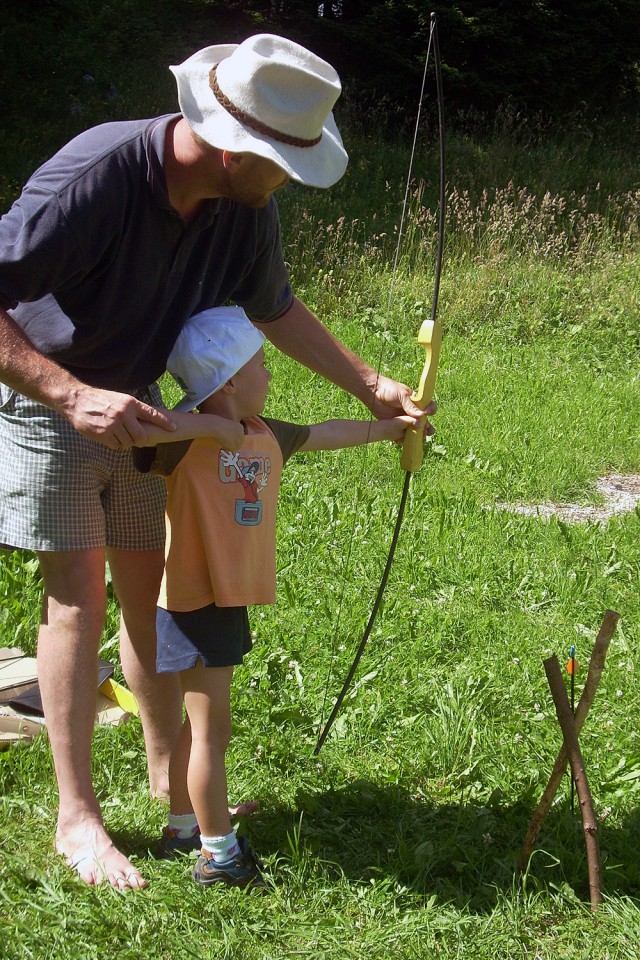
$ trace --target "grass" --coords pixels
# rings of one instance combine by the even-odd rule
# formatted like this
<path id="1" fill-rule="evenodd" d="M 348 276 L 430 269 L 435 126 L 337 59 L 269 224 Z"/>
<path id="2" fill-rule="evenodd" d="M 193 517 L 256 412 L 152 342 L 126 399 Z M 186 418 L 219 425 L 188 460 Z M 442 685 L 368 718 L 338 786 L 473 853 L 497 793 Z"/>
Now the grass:
<path id="1" fill-rule="evenodd" d="M 640 774 L 638 662 L 640 511 L 597 524 L 571 525 L 494 510 L 495 502 L 591 501 L 597 477 L 608 471 L 639 472 L 639 339 L 637 130 L 611 141 L 587 129 L 540 135 L 513 117 L 479 140 L 453 132 L 449 140 L 447 245 L 440 305 L 445 337 L 438 386 L 437 433 L 412 484 L 408 509 L 384 604 L 351 691 L 320 757 L 312 757 L 316 734 L 349 667 L 382 571 L 402 481 L 396 450 L 388 446 L 295 458 L 286 469 L 279 520 L 279 602 L 253 611 L 254 649 L 234 681 L 235 728 L 229 763 L 232 798 L 258 798 L 263 810 L 244 827 L 274 878 L 265 897 L 200 890 L 188 880 L 188 864 L 154 859 L 166 807 L 147 798 L 143 745 L 139 723 L 96 730 L 94 772 L 108 827 L 150 880 L 148 892 L 128 895 L 81 886 L 50 851 L 57 803 L 47 739 L 0 754 L 0 953 L 9 960 L 135 960 L 326 958 L 617 960 L 635 959 L 640 932 L 640 874 L 636 852 Z M 375 141 L 365 119 L 348 139 L 352 157 L 349 176 L 329 193 L 291 189 L 281 198 L 285 240 L 296 288 L 342 339 L 386 373 L 416 383 L 422 361 L 414 337 L 430 306 L 433 272 L 435 167 L 432 144 L 422 144 L 400 264 L 388 296 L 408 151 Z M 600 824 L 606 901 L 595 918 L 588 909 L 587 876 L 579 815 L 571 813 L 565 781 L 524 878 L 514 873 L 526 828 L 561 741 L 540 660 L 555 652 L 562 663 L 575 643 L 580 691 L 597 627 L 607 607 L 622 613 L 601 685 L 581 740 Z M 362 412 L 355 401 L 270 351 L 274 379 L 268 412 L 305 421 Z M 17 552 L 4 555 L 0 569 L 0 643 L 33 650 L 39 614 L 39 580 L 33 558 Z M 111 598 L 101 654 L 117 662 L 117 609 Z"/>

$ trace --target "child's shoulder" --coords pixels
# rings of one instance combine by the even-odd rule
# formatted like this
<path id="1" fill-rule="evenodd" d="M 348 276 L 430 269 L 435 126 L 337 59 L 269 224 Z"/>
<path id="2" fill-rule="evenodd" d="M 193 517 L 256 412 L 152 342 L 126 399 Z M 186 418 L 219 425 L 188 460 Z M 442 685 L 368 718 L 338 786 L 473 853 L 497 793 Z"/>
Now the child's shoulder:
<path id="1" fill-rule="evenodd" d="M 280 447 L 285 462 L 302 447 L 308 438 L 310 430 L 309 426 L 291 423 L 286 421 L 261 416 L 259 419 L 265 424 L 274 436 Z"/>
<path id="2" fill-rule="evenodd" d="M 170 476 L 186 454 L 194 441 L 189 439 L 159 444 L 155 447 L 133 448 L 133 459 L 134 465 L 139 472 L 166 477 Z"/>

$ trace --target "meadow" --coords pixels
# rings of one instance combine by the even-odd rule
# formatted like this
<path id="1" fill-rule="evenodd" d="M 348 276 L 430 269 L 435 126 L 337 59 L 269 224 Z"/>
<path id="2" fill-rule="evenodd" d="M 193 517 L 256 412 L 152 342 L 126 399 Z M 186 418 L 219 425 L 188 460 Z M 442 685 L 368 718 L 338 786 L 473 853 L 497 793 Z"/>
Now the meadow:
<path id="1" fill-rule="evenodd" d="M 597 477 L 610 473 L 640 473 L 640 328 L 638 130 L 632 123 L 545 130 L 505 112 L 488 135 L 458 127 L 448 135 L 446 244 L 439 309 L 445 337 L 437 387 L 437 432 L 411 485 L 408 509 L 381 611 L 350 693 L 319 757 L 312 750 L 362 634 L 385 559 L 403 478 L 394 446 L 295 457 L 285 473 L 279 518 L 278 604 L 253 610 L 254 649 L 234 679 L 234 736 L 228 764 L 232 800 L 260 799 L 262 810 L 241 826 L 268 867 L 266 894 L 202 890 L 189 880 L 189 862 L 156 859 L 166 805 L 148 798 L 139 722 L 95 729 L 94 771 L 108 828 L 150 881 L 147 892 L 126 894 L 83 887 L 51 852 L 57 802 L 47 738 L 0 754 L 0 951 L 7 960 L 156 960 L 268 960 L 272 958 L 441 960 L 635 958 L 640 937 L 640 871 L 636 847 L 640 824 L 639 653 L 640 511 L 602 523 L 569 523 L 497 509 L 499 504 L 593 503 Z M 414 384 L 423 364 L 414 336 L 430 309 L 435 259 L 437 151 L 432 130 L 419 139 L 397 269 L 392 271 L 409 157 L 408 140 L 378 136 L 375 116 L 348 117 L 349 172 L 328 194 L 290 187 L 280 200 L 285 248 L 296 290 L 342 339 L 384 373 Z M 599 821 L 605 901 L 595 916 L 589 908 L 582 826 L 565 778 L 525 875 L 515 870 L 527 826 L 562 741 L 541 662 L 555 652 L 562 664 L 576 645 L 578 695 L 602 614 L 610 607 L 622 615 L 581 743 Z M 267 356 L 274 375 L 268 413 L 305 422 L 343 415 L 367 417 L 359 404 L 271 350 Z M 15 551 L 0 558 L 0 643 L 33 652 L 39 613 L 40 582 L 33 557 Z M 111 600 L 101 654 L 117 663 L 117 609 Z"/>

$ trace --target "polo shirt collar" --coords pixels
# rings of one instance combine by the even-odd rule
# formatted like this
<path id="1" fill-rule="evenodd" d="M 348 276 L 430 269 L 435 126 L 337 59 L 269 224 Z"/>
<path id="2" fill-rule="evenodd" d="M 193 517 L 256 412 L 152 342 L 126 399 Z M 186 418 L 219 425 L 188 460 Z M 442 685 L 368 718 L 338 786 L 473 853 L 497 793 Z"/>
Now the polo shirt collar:
<path id="1" fill-rule="evenodd" d="M 152 196 L 159 207 L 179 216 L 174 209 L 169 200 L 164 164 L 165 145 L 167 128 L 171 123 L 180 119 L 182 114 L 175 113 L 153 119 L 145 130 L 144 139 L 144 146 L 147 162 L 147 180 Z M 196 222 L 200 225 L 205 226 L 213 222 L 220 208 L 223 198 L 216 198 L 204 202 L 192 224 Z"/>

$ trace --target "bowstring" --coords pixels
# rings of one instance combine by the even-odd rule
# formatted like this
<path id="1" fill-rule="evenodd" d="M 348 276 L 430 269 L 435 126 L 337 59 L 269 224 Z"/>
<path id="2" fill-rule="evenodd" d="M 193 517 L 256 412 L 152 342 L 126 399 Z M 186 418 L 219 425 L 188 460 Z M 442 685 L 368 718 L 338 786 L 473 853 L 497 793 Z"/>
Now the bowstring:
<path id="1" fill-rule="evenodd" d="M 423 73 L 405 186 L 386 308 L 385 333 L 389 327 L 389 319 L 394 298 L 405 224 L 408 210 L 414 160 L 416 155 L 427 76 L 436 24 L 433 18 L 430 25 L 429 38 Z M 321 710 L 321 718 L 320 729 L 322 730 L 329 692 L 329 687 L 333 678 L 333 669 L 336 656 L 335 651 L 341 623 L 342 613 L 346 592 L 347 572 L 350 568 L 356 529 L 356 516 L 355 507 L 359 491 L 356 486 L 351 504 L 352 524 L 345 559 L 342 565 L 342 585 L 339 597 L 337 615 L 330 650 L 330 661 Z M 369 446 L 368 441 L 374 417 L 370 410 L 368 422 L 367 442 L 363 448 L 361 476 L 367 476 L 364 470 L 369 454 Z M 377 392 L 386 345 L 383 336 L 377 357 L 375 386 Z M 399 532 L 398 524 L 396 524 L 390 554 L 385 565 L 383 580 L 385 585 Z M 366 641 L 381 599 L 379 589 L 374 606 L 374 615 L 370 616 L 365 636 Z M 398 509 L 398 515 L 402 515 L 408 491 L 408 473 L 403 490 L 401 505 Z M 356 670 L 353 666 L 349 676 Z M 334 712 L 340 703 L 336 702 Z"/>

